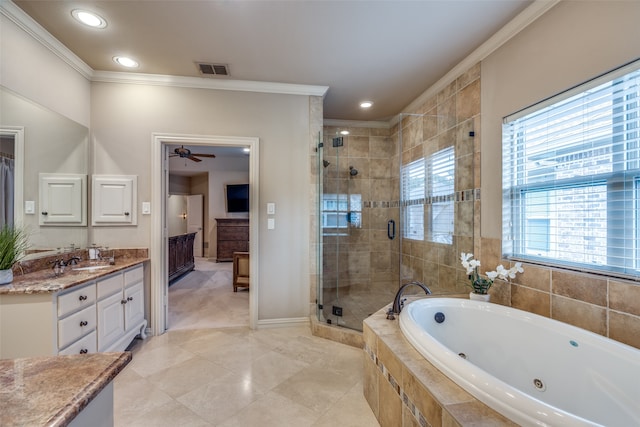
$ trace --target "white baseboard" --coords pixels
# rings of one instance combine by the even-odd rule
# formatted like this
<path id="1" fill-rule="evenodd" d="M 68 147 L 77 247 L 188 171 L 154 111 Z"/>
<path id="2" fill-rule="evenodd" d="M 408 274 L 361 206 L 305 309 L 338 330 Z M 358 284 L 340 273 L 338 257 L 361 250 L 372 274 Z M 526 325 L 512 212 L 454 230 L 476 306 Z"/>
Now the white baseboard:
<path id="1" fill-rule="evenodd" d="M 299 318 L 288 318 L 272 319 L 258 320 L 257 328 L 260 329 L 286 327 L 305 325 L 309 325 L 309 317 L 301 317 Z"/>

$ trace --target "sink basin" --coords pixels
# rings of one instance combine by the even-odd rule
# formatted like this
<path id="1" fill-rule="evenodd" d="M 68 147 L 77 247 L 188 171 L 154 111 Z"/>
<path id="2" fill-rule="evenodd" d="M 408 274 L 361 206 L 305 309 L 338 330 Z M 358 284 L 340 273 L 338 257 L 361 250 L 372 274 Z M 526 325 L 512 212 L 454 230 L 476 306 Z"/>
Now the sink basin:
<path id="1" fill-rule="evenodd" d="M 99 265 L 97 266 L 88 266 L 84 267 L 72 268 L 73 271 L 93 271 L 103 269 L 110 267 L 109 265 Z"/>

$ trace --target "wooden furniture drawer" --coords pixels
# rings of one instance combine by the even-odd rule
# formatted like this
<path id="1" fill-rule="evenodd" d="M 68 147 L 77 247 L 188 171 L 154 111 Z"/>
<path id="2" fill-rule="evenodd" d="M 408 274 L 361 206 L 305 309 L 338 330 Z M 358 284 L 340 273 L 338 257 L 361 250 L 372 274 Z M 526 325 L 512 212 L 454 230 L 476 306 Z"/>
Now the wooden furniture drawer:
<path id="1" fill-rule="evenodd" d="M 244 226 L 226 226 L 218 228 L 218 240 L 249 240 L 249 231 L 248 227 Z"/>
<path id="2" fill-rule="evenodd" d="M 97 352 L 97 344 L 96 331 L 94 331 L 77 341 L 58 353 L 60 355 L 69 355 L 78 354 L 93 353 Z"/>
<path id="3" fill-rule="evenodd" d="M 90 284 L 64 294 L 59 295 L 57 298 L 57 313 L 58 317 L 63 317 L 73 312 L 95 304 L 96 298 L 96 284 Z"/>
<path id="4" fill-rule="evenodd" d="M 97 282 L 97 296 L 98 300 L 100 300 L 107 296 L 111 295 L 118 292 L 121 292 L 123 287 L 123 274 L 119 273 L 113 276 L 108 277 Z"/>
<path id="5" fill-rule="evenodd" d="M 95 304 L 79 312 L 73 314 L 65 318 L 58 321 L 58 348 L 62 349 L 96 328 L 96 307 Z"/>

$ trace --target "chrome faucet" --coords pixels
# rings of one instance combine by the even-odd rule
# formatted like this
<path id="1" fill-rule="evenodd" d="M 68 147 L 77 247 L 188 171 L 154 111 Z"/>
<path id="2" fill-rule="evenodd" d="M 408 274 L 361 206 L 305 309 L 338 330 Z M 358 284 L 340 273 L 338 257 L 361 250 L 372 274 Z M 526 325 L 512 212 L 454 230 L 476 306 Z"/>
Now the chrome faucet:
<path id="1" fill-rule="evenodd" d="M 406 287 L 413 285 L 418 286 L 424 290 L 427 295 L 431 294 L 430 290 L 427 286 L 422 283 L 418 281 L 414 281 L 407 283 L 403 284 L 396 293 L 392 307 L 387 311 L 387 319 L 391 320 L 395 320 L 395 315 L 399 315 L 404 305 L 406 298 L 402 299 L 402 295 Z"/>
<path id="2" fill-rule="evenodd" d="M 72 256 L 66 261 L 64 261 L 64 264 L 68 266 L 69 265 L 75 265 L 82 260 L 81 259 L 81 258 L 77 256 Z"/>

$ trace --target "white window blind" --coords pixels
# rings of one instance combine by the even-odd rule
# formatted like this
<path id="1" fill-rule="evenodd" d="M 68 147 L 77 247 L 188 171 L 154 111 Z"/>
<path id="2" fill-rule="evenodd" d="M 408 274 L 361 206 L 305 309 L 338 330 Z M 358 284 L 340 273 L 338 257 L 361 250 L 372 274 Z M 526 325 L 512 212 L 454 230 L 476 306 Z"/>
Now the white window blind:
<path id="1" fill-rule="evenodd" d="M 506 119 L 503 128 L 503 253 L 514 258 L 540 260 L 546 263 L 574 267 L 585 270 L 605 271 L 610 274 L 637 277 L 640 269 L 640 217 L 640 63 L 636 63 L 546 101 L 540 108 L 529 108 L 525 113 Z"/>
<path id="2" fill-rule="evenodd" d="M 425 191 L 425 160 L 422 158 L 403 166 L 402 171 L 401 180 L 403 207 L 403 223 L 402 232 L 404 238 L 419 240 L 424 240 L 424 213 Z"/>
<path id="3" fill-rule="evenodd" d="M 455 152 L 454 147 L 448 147 L 429 156 L 427 163 L 427 176 L 428 216 L 430 220 L 428 227 L 428 233 L 427 240 L 440 243 L 451 244 L 454 230 L 455 177 Z"/>

